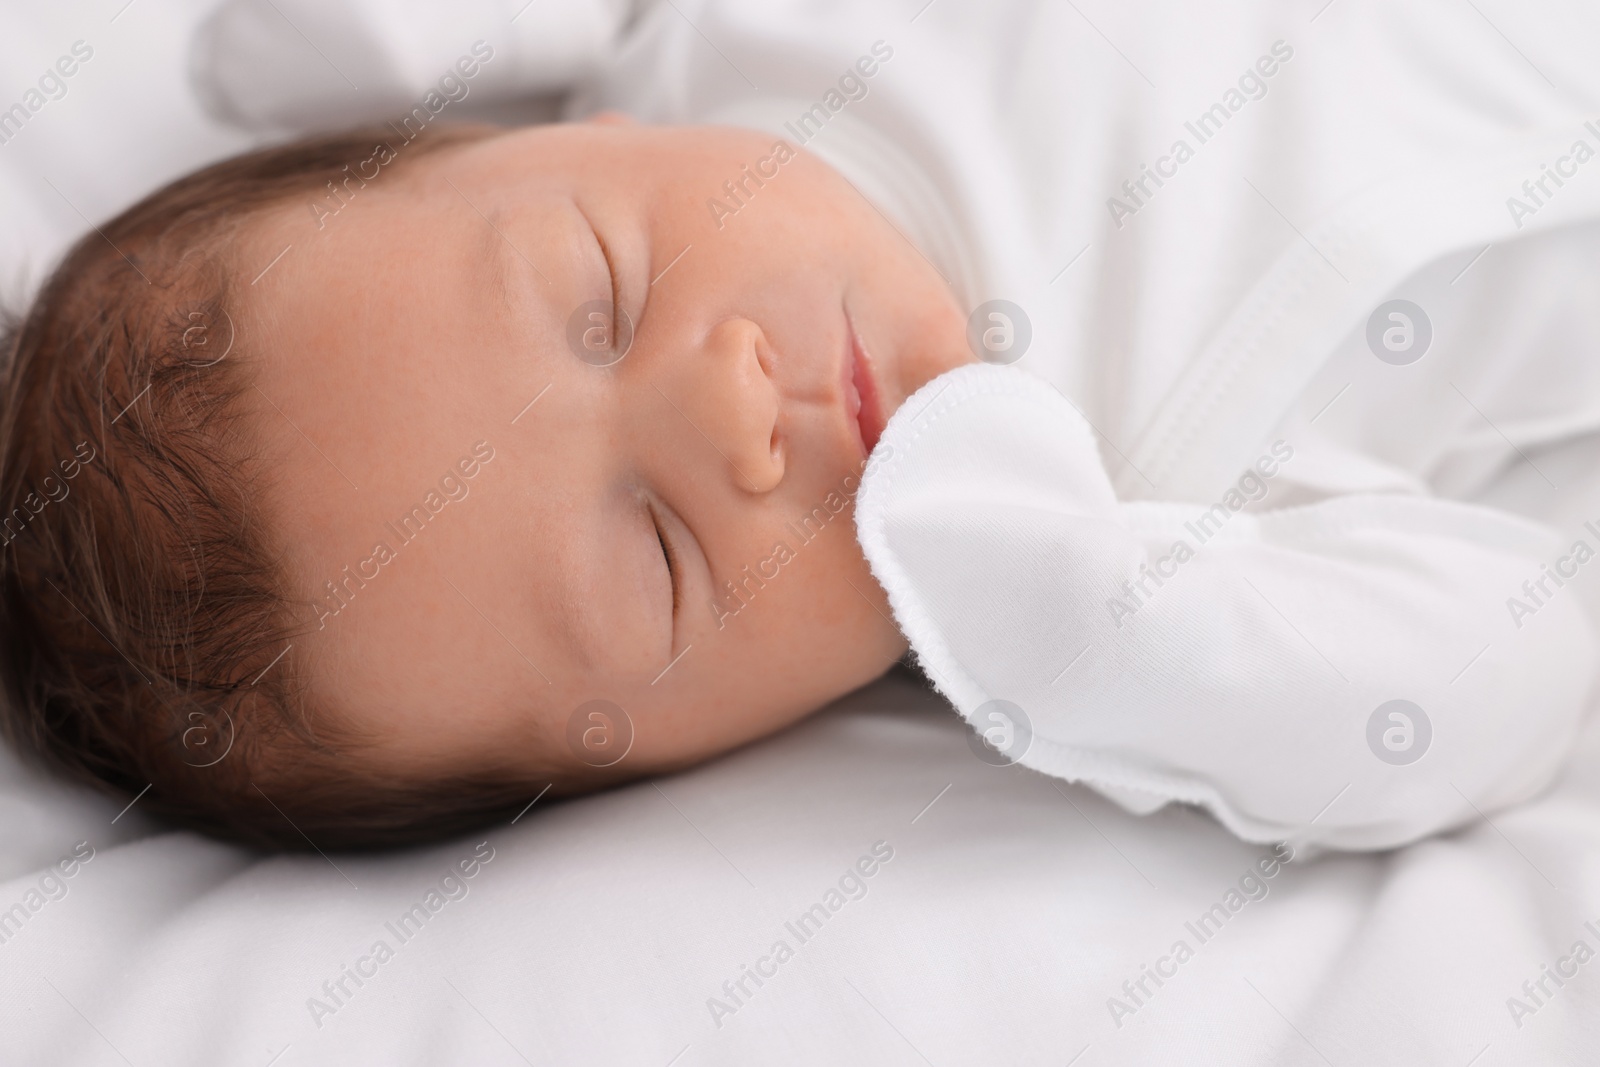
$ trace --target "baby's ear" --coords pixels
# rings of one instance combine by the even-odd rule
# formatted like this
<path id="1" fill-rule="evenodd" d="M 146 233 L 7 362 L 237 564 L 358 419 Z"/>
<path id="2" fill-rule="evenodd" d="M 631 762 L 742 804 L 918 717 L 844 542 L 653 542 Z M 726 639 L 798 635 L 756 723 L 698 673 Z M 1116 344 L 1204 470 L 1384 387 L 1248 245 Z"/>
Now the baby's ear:
<path id="1" fill-rule="evenodd" d="M 633 125 L 639 121 L 632 116 L 619 111 L 605 110 L 588 117 L 585 121 L 596 124 L 605 125 Z"/>

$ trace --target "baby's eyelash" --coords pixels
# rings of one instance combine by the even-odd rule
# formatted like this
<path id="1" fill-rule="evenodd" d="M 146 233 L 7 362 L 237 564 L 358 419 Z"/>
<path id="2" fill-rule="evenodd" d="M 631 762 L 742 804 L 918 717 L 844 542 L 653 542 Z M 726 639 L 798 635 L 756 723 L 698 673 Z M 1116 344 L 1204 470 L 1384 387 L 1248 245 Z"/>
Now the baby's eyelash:
<path id="1" fill-rule="evenodd" d="M 610 284 L 610 297 L 613 308 L 614 316 L 620 304 L 621 292 L 613 258 L 610 249 L 596 228 L 595 236 L 605 263 Z"/>
<path id="2" fill-rule="evenodd" d="M 669 572 L 669 576 L 672 592 L 672 605 L 674 617 L 678 613 L 681 600 L 679 577 L 679 571 L 673 551 L 663 533 L 660 523 L 652 508 L 651 513 L 652 522 Z"/>

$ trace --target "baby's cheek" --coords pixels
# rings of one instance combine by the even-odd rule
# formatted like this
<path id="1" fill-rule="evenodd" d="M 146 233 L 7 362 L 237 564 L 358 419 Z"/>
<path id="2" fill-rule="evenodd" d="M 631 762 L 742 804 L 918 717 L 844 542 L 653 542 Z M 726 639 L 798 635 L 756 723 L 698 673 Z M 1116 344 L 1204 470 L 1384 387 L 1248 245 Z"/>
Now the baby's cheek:
<path id="1" fill-rule="evenodd" d="M 799 553 L 790 569 L 794 571 L 794 601 L 783 605 L 782 615 L 788 639 L 810 646 L 819 670 L 835 672 L 843 684 L 857 681 L 861 672 L 884 660 L 882 670 L 903 651 L 903 642 L 882 589 L 875 580 L 855 539 L 851 514 L 847 511 L 836 520 L 836 527 L 827 530 Z"/>

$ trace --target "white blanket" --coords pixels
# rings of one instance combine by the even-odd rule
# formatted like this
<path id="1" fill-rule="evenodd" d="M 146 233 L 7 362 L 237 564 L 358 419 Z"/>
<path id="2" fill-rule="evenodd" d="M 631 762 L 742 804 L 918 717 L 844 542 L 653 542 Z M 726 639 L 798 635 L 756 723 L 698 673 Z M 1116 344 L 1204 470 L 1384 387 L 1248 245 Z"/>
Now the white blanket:
<path id="1" fill-rule="evenodd" d="M 1188 808 L 1137 818 L 1077 787 L 972 758 L 962 725 L 898 677 L 783 736 L 688 775 L 550 809 L 438 848 L 378 857 L 257 857 L 182 834 L 158 833 L 117 847 L 102 843 L 114 806 L 80 829 L 97 853 L 0 950 L 0 1063 L 264 1065 L 269 1064 L 482 1064 L 567 1063 L 812 1064 L 967 1064 L 1026 1063 L 1131 1064 L 1467 1064 L 1581 1063 L 1596 1035 L 1592 960 L 1561 988 L 1544 976 L 1581 938 L 1593 949 L 1600 793 L 1581 782 L 1488 824 L 1389 855 L 1332 857 L 1261 872 L 1273 849 L 1245 845 Z M 395 924 L 487 839 L 494 857 L 403 944 L 386 924 Z M 821 925 L 797 923 L 881 840 L 894 854 Z M 9 907 L 41 882 L 41 870 L 0 884 L 0 906 Z M 735 999 L 724 989 L 748 969 L 777 972 Z M 374 972 L 336 1000 L 326 991 L 347 969 Z M 362 963 L 383 939 L 393 958 Z M 794 956 L 763 964 L 782 939 Z"/>

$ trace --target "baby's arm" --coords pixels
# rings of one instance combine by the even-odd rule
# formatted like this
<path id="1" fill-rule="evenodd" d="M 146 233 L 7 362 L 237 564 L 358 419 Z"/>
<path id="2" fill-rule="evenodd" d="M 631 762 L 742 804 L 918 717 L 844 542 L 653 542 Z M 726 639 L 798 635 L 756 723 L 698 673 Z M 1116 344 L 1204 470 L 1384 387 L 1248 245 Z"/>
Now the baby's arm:
<path id="1" fill-rule="evenodd" d="M 1203 804 L 1240 837 L 1260 841 L 1290 839 L 1342 848 L 1385 848 L 1469 821 L 1530 796 L 1549 781 L 1569 751 L 1597 666 L 1596 634 L 1578 600 L 1549 582 L 1536 608 L 1522 585 L 1571 550 L 1546 528 L 1494 509 L 1426 497 L 1368 494 L 1254 514 L 1228 505 L 1120 503 L 1115 499 L 1088 425 L 1050 386 L 1015 371 L 977 365 L 946 375 L 911 399 L 892 421 L 857 501 L 861 541 L 905 631 L 937 686 L 980 730 L 997 721 L 979 713 L 988 700 L 1010 700 L 1030 719 L 1032 735 L 1020 763 L 1101 788 L 1133 807 L 1152 807 L 1167 799 Z M 1265 449 L 1262 470 L 1276 469 L 1293 442 Z M 1513 595 L 1535 610 L 1511 613 Z"/>

